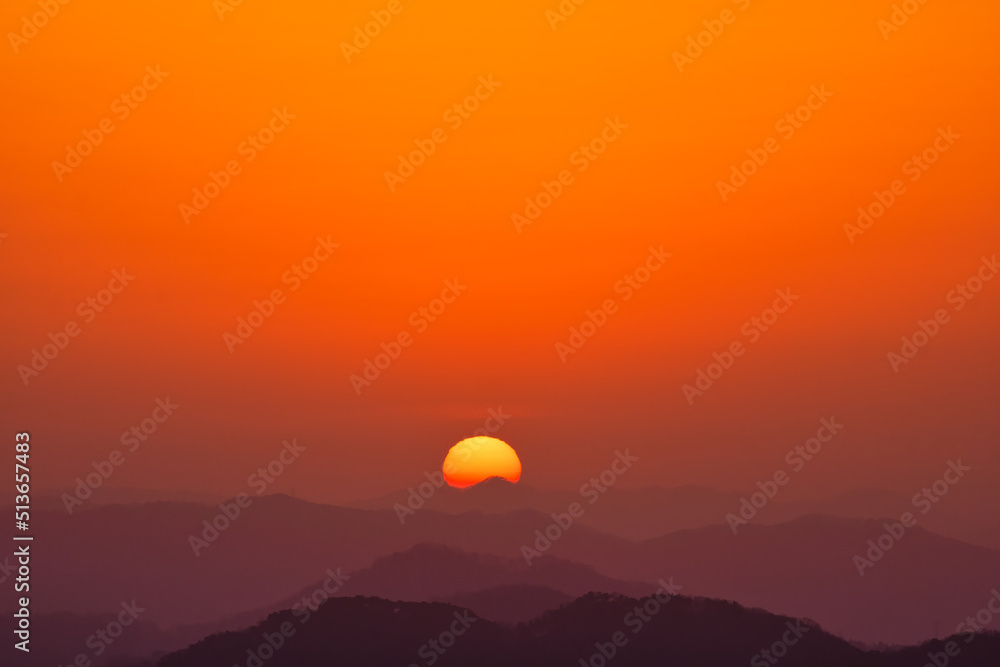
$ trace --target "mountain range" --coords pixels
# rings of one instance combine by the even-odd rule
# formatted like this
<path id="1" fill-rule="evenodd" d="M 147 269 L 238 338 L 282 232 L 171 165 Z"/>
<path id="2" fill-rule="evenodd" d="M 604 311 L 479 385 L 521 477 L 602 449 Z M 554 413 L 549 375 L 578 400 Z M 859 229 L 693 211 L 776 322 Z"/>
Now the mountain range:
<path id="1" fill-rule="evenodd" d="M 37 613 L 99 614 L 117 609 L 122 602 L 134 600 L 148 610 L 142 618 L 165 628 L 214 625 L 241 615 L 267 613 L 318 585 L 330 571 L 351 575 L 337 595 L 369 595 L 411 601 L 446 600 L 512 585 L 541 586 L 574 598 L 591 589 L 638 596 L 662 579 L 677 581 L 687 594 L 724 599 L 786 615 L 811 618 L 844 639 L 872 643 L 913 644 L 941 634 L 984 606 L 1000 578 L 1000 552 L 950 539 L 914 526 L 861 576 L 855 563 L 885 531 L 885 521 L 811 515 L 778 525 L 748 524 L 734 534 L 728 526 L 705 526 L 645 540 L 628 540 L 576 523 L 554 532 L 552 517 L 530 509 L 496 513 L 472 511 L 457 515 L 423 509 L 401 523 L 393 510 L 369 510 L 313 504 L 283 496 L 261 496 L 196 554 L 191 542 L 220 511 L 218 507 L 172 502 L 98 507 L 69 516 L 62 512 L 37 512 L 37 540 L 48 546 L 35 556 L 38 569 L 45 572 L 32 589 Z M 544 531 L 557 536 L 545 550 Z M 446 547 L 467 552 L 429 551 Z M 525 548 L 540 554 L 526 559 Z M 247 625 L 260 619 L 243 616 Z"/>

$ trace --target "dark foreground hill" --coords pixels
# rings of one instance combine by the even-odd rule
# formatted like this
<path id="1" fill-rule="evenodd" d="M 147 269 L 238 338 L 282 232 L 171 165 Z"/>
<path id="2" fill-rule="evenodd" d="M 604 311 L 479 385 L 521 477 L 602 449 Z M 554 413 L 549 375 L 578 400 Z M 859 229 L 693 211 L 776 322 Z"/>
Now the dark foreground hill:
<path id="1" fill-rule="evenodd" d="M 953 667 L 994 667 L 1000 663 L 1000 634 L 968 635 L 955 638 L 891 652 L 865 651 L 826 633 L 815 624 L 748 609 L 731 602 L 686 597 L 632 598 L 615 595 L 589 594 L 527 623 L 512 628 L 477 618 L 465 609 L 441 603 L 409 603 L 362 597 L 330 599 L 310 614 L 286 611 L 270 615 L 262 624 L 246 630 L 215 635 L 157 661 L 156 667 L 216 667 L 220 666 L 321 667 L 340 664 L 355 667 L 411 666 L 516 667 L 567 667 L 613 665 L 617 667 L 720 667 L 780 664 L 784 667 L 920 667 L 937 654 Z"/>

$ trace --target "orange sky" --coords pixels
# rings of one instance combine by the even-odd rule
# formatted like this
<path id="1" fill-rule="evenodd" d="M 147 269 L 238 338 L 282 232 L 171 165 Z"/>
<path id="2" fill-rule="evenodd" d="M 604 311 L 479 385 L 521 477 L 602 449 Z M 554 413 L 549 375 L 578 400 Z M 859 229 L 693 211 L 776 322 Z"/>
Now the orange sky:
<path id="1" fill-rule="evenodd" d="M 784 452 L 813 434 L 820 417 L 836 416 L 847 426 L 823 464 L 810 470 L 810 490 L 823 493 L 862 484 L 908 490 L 958 452 L 995 473 L 1000 462 L 995 448 L 1000 281 L 990 282 L 960 311 L 947 295 L 1000 249 L 996 220 L 998 6 L 973 0 L 926 3 L 885 40 L 877 22 L 890 19 L 893 3 L 699 2 L 587 2 L 553 29 L 545 14 L 557 0 L 528 0 L 490 5 L 454 2 L 242 3 L 220 18 L 211 0 L 69 2 L 35 32 L 0 49 L 5 96 L 0 174 L 0 291 L 5 314 L 0 410 L 7 432 L 31 430 L 44 486 L 61 491 L 120 445 L 119 434 L 152 415 L 157 398 L 181 405 L 114 475 L 116 485 L 234 493 L 293 436 L 309 448 L 274 488 L 328 501 L 367 497 L 415 484 L 499 408 L 511 415 L 495 434 L 518 449 L 528 485 L 576 487 L 626 444 L 644 459 L 627 483 L 747 487 L 779 466 Z M 931 342 L 895 374 L 886 357 L 941 307 L 951 315 Z M 736 340 L 747 349 L 710 389 L 689 403 L 681 389 Z M 898 178 L 906 190 L 853 244 L 844 227 Z M 72 320 L 80 332 L 26 385 L 17 369 Z M 563 363 L 556 346 L 610 298 L 606 323 Z M 787 288 L 800 297 L 759 340 L 740 332 Z M 282 301 L 244 343 L 223 338 L 277 289 Z M 90 320 L 77 305 L 98 294 L 121 268 L 136 277 Z M 723 202 L 717 182 L 768 145 L 767 161 Z M 351 382 L 400 333 L 411 340 L 370 385 Z M 103 123 L 114 128 L 69 172 L 52 165 Z M 41 11 L 35 1 L 9 0 L 0 12 L 4 33 L 23 31 L 22 17 Z M 430 139 L 435 151 L 390 190 L 385 173 Z M 911 163 L 948 128 L 958 137 L 916 181 Z M 637 291 L 615 286 L 660 248 L 669 255 Z M 706 22 L 721 33 L 679 72 L 676 57 Z M 348 61 L 343 48 L 374 13 L 389 23 Z M 560 194 L 527 226 L 512 221 L 544 187 Z M 184 215 L 212 173 L 227 186 L 196 215 Z M 798 128 L 778 123 L 810 100 L 814 107 Z M 444 295 L 453 300 L 433 322 L 418 313 Z M 606 150 L 590 159 L 581 151 L 604 132 Z M 315 272 L 302 280 L 292 268 L 309 256 Z M 266 128 L 261 149 L 244 142 Z"/>

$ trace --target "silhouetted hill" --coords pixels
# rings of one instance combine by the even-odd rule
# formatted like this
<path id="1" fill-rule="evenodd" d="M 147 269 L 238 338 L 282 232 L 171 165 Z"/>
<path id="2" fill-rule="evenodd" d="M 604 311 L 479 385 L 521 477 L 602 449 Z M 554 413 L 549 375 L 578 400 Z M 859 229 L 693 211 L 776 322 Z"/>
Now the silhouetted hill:
<path id="1" fill-rule="evenodd" d="M 39 612 L 99 613 L 114 610 L 124 600 L 135 599 L 149 610 L 146 619 L 166 626 L 208 623 L 268 606 L 320 581 L 328 570 L 357 571 L 372 565 L 378 557 L 406 550 L 421 543 L 434 543 L 517 561 L 525 544 L 535 546 L 538 531 L 554 523 L 552 517 L 526 509 L 499 515 L 477 512 L 453 515 L 422 509 L 401 523 L 395 513 L 318 505 L 282 496 L 260 496 L 195 557 L 188 538 L 202 530 L 203 521 L 219 514 L 218 508 L 172 503 L 104 507 L 76 514 L 37 512 L 32 515 L 38 541 L 46 545 L 32 563 L 47 574 L 33 583 L 33 604 Z M 519 578 L 469 579 L 470 588 L 458 589 L 450 583 L 462 571 L 446 572 L 428 558 L 424 571 L 434 584 L 420 590 L 419 576 L 401 576 L 378 592 L 400 597 L 415 596 L 425 599 L 512 583 L 538 584 L 562 590 L 547 579 L 567 570 L 546 571 L 548 561 L 558 557 L 596 568 L 596 573 L 610 579 L 651 582 L 672 577 L 691 594 L 729 599 L 781 613 L 814 618 L 837 635 L 866 642 L 916 643 L 949 628 L 987 603 L 1000 571 L 1000 552 L 972 546 L 914 527 L 862 578 L 851 560 L 883 533 L 883 522 L 809 516 L 782 525 L 746 525 L 735 536 L 726 525 L 683 531 L 638 543 L 617 538 L 574 522 Z"/>
<path id="2" fill-rule="evenodd" d="M 524 560 L 472 553 L 442 545 L 420 544 L 405 551 L 380 557 L 369 567 L 354 572 L 332 573 L 322 580 L 315 581 L 293 594 L 257 609 L 233 615 L 214 623 L 178 626 L 175 633 L 185 637 L 198 637 L 217 632 L 252 626 L 275 611 L 319 604 L 332 590 L 332 596 L 343 597 L 363 596 L 414 602 L 454 601 L 492 620 L 514 622 L 527 620 L 588 592 L 601 592 L 644 595 L 654 590 L 657 585 L 617 580 L 599 574 L 592 567 L 552 557 L 539 561 L 536 566 L 528 566 Z"/>
<path id="3" fill-rule="evenodd" d="M 580 524 L 614 535 L 630 539 L 645 539 L 677 530 L 722 523 L 725 513 L 739 502 L 739 494 L 725 493 L 702 487 L 687 486 L 676 488 L 647 487 L 638 489 L 615 489 L 614 493 L 603 496 L 600 503 L 595 503 L 580 520 Z M 490 479 L 469 488 L 461 489 L 444 486 L 423 502 L 425 509 L 452 514 L 460 514 L 472 511 L 497 514 L 528 510 L 544 513 L 564 512 L 570 503 L 582 502 L 580 494 L 574 491 L 544 490 L 525 485 Z M 355 507 L 370 509 L 391 509 L 397 505 L 406 506 L 411 494 L 407 491 L 400 491 L 369 500 L 351 504 Z"/>
<path id="4" fill-rule="evenodd" d="M 571 596 L 544 586 L 525 584 L 512 584 L 469 593 L 461 593 L 445 598 L 433 600 L 468 609 L 483 619 L 511 624 L 515 624 L 531 620 L 572 600 Z"/>
<path id="5" fill-rule="evenodd" d="M 810 515 L 776 526 L 743 525 L 735 536 L 727 526 L 679 532 L 644 542 L 637 547 L 630 571 L 637 578 L 651 580 L 666 573 L 685 585 L 685 593 L 736 600 L 743 604 L 793 616 L 813 618 L 837 636 L 874 643 L 913 644 L 935 636 L 939 628 L 946 632 L 986 604 L 1000 579 L 1000 552 L 941 537 L 917 527 L 907 530 L 900 540 L 860 576 L 854 556 L 867 557 L 868 540 L 877 540 L 885 531 L 883 520 L 852 520 Z"/>
<path id="6" fill-rule="evenodd" d="M 116 609 L 122 600 L 137 598 L 148 610 L 148 619 L 166 625 L 213 622 L 244 611 L 262 608 L 320 580 L 328 569 L 350 572 L 371 565 L 378 556 L 399 552 L 421 543 L 449 544 L 473 552 L 519 559 L 521 545 L 531 540 L 535 529 L 544 527 L 552 519 L 531 511 L 495 516 L 473 513 L 457 516 L 422 510 L 402 524 L 394 512 L 361 510 L 314 504 L 279 495 L 259 497 L 196 555 L 189 539 L 203 534 L 203 522 L 220 514 L 218 507 L 181 503 L 156 503 L 103 507 L 73 514 L 39 511 L 32 515 L 36 539 L 48 546 L 34 557 L 33 565 L 48 574 L 33 585 L 33 602 L 41 612 L 99 613 Z M 630 543 L 575 525 L 552 550 L 552 554 L 604 554 L 605 561 Z"/>
<path id="7" fill-rule="evenodd" d="M 222 498 L 214 495 L 183 490 L 136 488 L 124 486 L 103 485 L 81 506 L 74 506 L 74 511 L 86 511 L 109 505 L 122 505 L 161 502 L 212 504 L 221 502 Z M 32 500 L 35 509 L 66 511 L 65 503 L 62 497 L 65 490 L 38 490 Z"/>
<path id="8" fill-rule="evenodd" d="M 603 495 L 600 502 L 589 507 L 578 523 L 612 535 L 633 540 L 649 539 L 681 530 L 726 524 L 726 514 L 736 511 L 742 498 L 756 492 L 756 487 L 745 492 L 725 492 L 705 487 L 690 485 L 670 488 L 656 487 L 628 488 L 616 486 L 612 492 Z M 561 512 L 571 503 L 582 501 L 577 491 L 543 490 L 526 485 L 523 481 L 516 484 L 492 479 L 465 489 L 443 486 L 428 499 L 412 496 L 425 509 L 453 514 L 475 511 L 498 514 L 521 510 L 532 510 L 544 513 Z M 997 529 L 1000 524 L 1000 490 L 972 480 L 949 491 L 948 502 L 935 506 L 934 512 L 921 517 L 923 527 L 936 533 L 993 549 L 1000 545 Z M 817 499 L 800 499 L 783 492 L 767 504 L 754 520 L 761 525 L 785 523 L 801 517 L 816 514 L 857 519 L 896 517 L 913 508 L 910 497 L 879 489 L 860 488 Z M 414 491 L 402 490 L 353 504 L 349 506 L 368 509 L 392 509 L 397 506 L 407 506 Z"/>
<path id="9" fill-rule="evenodd" d="M 419 544 L 403 552 L 380 557 L 369 567 L 354 573 L 343 586 L 344 594 L 368 596 L 411 601 L 429 601 L 433 598 L 477 591 L 498 586 L 517 584 L 544 586 L 564 593 L 573 598 L 588 592 L 601 592 L 643 595 L 654 589 L 654 584 L 614 580 L 595 571 L 593 567 L 557 558 L 542 559 L 529 566 L 523 558 L 504 558 L 500 556 L 470 553 L 457 548 L 434 544 Z"/>
<path id="10" fill-rule="evenodd" d="M 814 624 L 745 608 L 730 602 L 682 597 L 640 600 L 592 593 L 524 625 L 507 627 L 474 617 L 470 612 L 447 604 L 394 602 L 373 598 L 334 598 L 307 617 L 287 611 L 271 615 L 261 624 L 247 630 L 212 636 L 185 650 L 163 657 L 156 667 L 211 667 L 254 664 L 257 656 L 269 667 L 427 665 L 481 667 L 575 667 L 581 664 L 611 664 L 626 667 L 732 667 L 770 663 L 759 652 L 770 649 L 786 667 L 910 667 L 927 662 L 927 651 L 944 650 L 941 642 L 887 653 L 864 651 L 824 632 Z M 949 661 L 954 667 L 995 667 L 1000 659 L 1000 635 L 980 635 L 968 642 L 958 637 L 959 656 Z"/>
<path id="11" fill-rule="evenodd" d="M 336 595 L 378 597 L 391 600 L 454 602 L 492 620 L 514 622 L 526 620 L 589 592 L 617 593 L 636 596 L 648 594 L 656 588 L 656 584 L 616 580 L 600 574 L 590 566 L 552 557 L 542 559 L 530 566 L 521 558 L 510 559 L 492 555 L 476 554 L 443 545 L 420 544 L 403 552 L 380 557 L 369 567 L 350 574 Z M 319 589 L 317 583 L 269 608 L 268 612 L 291 607 Z"/>
<path id="12" fill-rule="evenodd" d="M 996 549 L 1000 549 L 1000 525 L 999 525 L 979 530 L 975 543 L 990 547 Z"/>
<path id="13" fill-rule="evenodd" d="M 0 648 L 0 666 L 55 667 L 59 665 L 72 665 L 78 654 L 84 654 L 93 667 L 110 667 L 130 663 L 146 658 L 157 651 L 163 652 L 176 650 L 202 638 L 204 634 L 181 637 L 164 632 L 154 624 L 144 620 L 140 614 L 123 633 L 109 644 L 95 633 L 107 629 L 108 625 L 116 620 L 116 614 L 89 614 L 83 615 L 64 613 L 31 615 L 32 640 L 29 645 L 31 650 L 28 654 L 14 649 L 11 642 L 5 642 Z"/>

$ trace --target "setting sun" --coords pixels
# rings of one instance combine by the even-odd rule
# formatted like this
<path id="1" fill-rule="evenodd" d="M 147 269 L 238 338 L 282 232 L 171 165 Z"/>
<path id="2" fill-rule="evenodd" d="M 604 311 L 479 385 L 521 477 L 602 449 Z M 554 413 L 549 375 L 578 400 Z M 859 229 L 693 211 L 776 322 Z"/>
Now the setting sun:
<path id="1" fill-rule="evenodd" d="M 450 449 L 445 459 L 442 469 L 446 480 L 450 486 L 461 488 L 469 487 L 491 477 L 500 477 L 512 483 L 518 482 L 521 474 L 521 463 L 514 449 L 503 441 L 493 437 L 477 436 L 462 440 Z"/>

